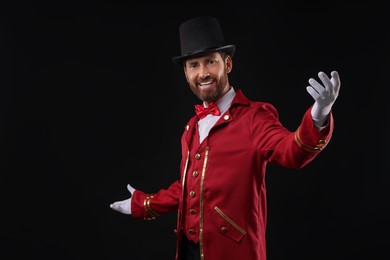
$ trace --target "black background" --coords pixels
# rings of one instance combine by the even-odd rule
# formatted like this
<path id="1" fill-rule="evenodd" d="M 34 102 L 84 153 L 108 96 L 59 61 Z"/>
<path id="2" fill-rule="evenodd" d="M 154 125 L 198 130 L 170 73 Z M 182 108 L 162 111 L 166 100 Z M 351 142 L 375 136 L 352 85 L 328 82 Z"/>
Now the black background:
<path id="1" fill-rule="evenodd" d="M 340 95 L 334 106 L 335 130 L 329 146 L 306 168 L 299 170 L 284 169 L 270 164 L 267 175 L 268 209 L 267 250 L 269 260 L 321 259 L 390 259 L 389 218 L 389 112 L 388 103 L 389 39 L 388 14 L 385 8 L 372 2 L 356 3 L 332 1 L 309 3 L 258 2 L 254 5 L 234 3 L 216 5 L 200 2 L 171 5 L 139 5 L 116 2 L 79 1 L 75 2 L 14 1 L 0 6 L 0 204 L 0 259 L 19 259 L 23 256 L 39 259 L 173 259 L 175 248 L 173 229 L 175 225 L 175 212 L 153 221 L 138 220 L 114 211 L 108 205 L 114 201 L 128 198 L 127 183 L 147 192 L 154 192 L 171 184 L 179 176 L 180 138 L 184 126 L 193 114 L 193 106 L 198 102 L 188 88 L 181 68 L 171 62 L 171 58 L 180 54 L 178 27 L 184 20 L 200 15 L 214 15 L 220 20 L 227 42 L 237 45 L 230 82 L 253 100 L 269 101 L 277 107 L 282 122 L 293 131 L 297 127 L 304 112 L 313 101 L 305 89 L 308 80 L 322 70 L 327 73 L 337 69 L 342 81 Z"/>

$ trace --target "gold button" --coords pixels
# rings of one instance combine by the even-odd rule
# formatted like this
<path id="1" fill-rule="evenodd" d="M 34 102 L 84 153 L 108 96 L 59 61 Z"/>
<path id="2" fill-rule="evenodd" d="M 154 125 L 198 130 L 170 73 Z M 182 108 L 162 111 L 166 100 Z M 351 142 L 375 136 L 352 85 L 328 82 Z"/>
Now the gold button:
<path id="1" fill-rule="evenodd" d="M 198 172 L 196 171 L 194 171 L 193 174 L 194 177 L 197 177 L 198 176 Z"/>
<path id="2" fill-rule="evenodd" d="M 221 227 L 221 229 L 220 229 L 222 233 L 226 233 L 228 230 L 228 228 L 226 227 Z"/>
<path id="3" fill-rule="evenodd" d="M 225 115 L 223 118 L 225 119 L 223 120 L 228 120 L 230 118 L 229 115 Z"/>
<path id="4" fill-rule="evenodd" d="M 191 215 L 192 213 L 192 215 L 195 214 L 195 210 L 191 208 L 189 211 Z"/>
<path id="5" fill-rule="evenodd" d="M 320 144 L 326 144 L 326 140 L 322 140 L 322 139 L 317 142 Z"/>
<path id="6" fill-rule="evenodd" d="M 195 234 L 194 230 L 192 229 L 188 229 L 189 234 L 192 234 L 190 235 Z"/>
<path id="7" fill-rule="evenodd" d="M 189 193 L 190 197 L 194 198 L 196 194 L 194 191 L 192 191 Z"/>
<path id="8" fill-rule="evenodd" d="M 201 155 L 199 154 L 195 154 L 195 159 L 199 160 L 201 157 Z"/>

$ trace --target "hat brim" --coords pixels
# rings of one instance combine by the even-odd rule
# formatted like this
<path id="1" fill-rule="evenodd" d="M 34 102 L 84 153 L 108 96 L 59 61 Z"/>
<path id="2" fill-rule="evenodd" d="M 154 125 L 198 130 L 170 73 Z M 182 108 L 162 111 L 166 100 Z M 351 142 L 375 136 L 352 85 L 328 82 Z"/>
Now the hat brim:
<path id="1" fill-rule="evenodd" d="M 191 53 L 186 55 L 173 57 L 172 60 L 174 62 L 177 64 L 182 66 L 184 61 L 190 58 L 194 58 L 198 57 L 214 52 L 223 51 L 230 55 L 232 58 L 235 52 L 235 45 L 227 45 L 225 46 L 215 48 L 211 48 L 204 50 L 199 51 Z"/>

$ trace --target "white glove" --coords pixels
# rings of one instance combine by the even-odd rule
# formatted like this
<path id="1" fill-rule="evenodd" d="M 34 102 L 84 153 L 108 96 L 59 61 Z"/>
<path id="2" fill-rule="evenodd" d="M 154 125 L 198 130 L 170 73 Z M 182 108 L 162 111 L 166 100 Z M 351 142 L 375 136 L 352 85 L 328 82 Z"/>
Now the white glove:
<path id="1" fill-rule="evenodd" d="M 132 197 L 129 198 L 125 200 L 115 202 L 111 204 L 110 205 L 110 206 L 112 209 L 124 214 L 131 215 L 131 201 Z M 129 183 L 127 186 L 128 191 L 131 193 L 131 197 L 135 191 L 135 190 Z"/>
<path id="2" fill-rule="evenodd" d="M 317 126 L 323 126 L 325 122 L 328 118 L 329 114 L 334 103 L 338 96 L 341 83 L 339 76 L 337 71 L 332 71 L 331 74 L 332 77 L 330 78 L 323 72 L 319 72 L 318 75 L 322 82 L 324 86 L 323 86 L 314 79 L 310 77 L 309 82 L 310 86 L 307 86 L 306 89 L 313 98 L 315 102 L 312 108 L 311 113 L 313 120 Z"/>

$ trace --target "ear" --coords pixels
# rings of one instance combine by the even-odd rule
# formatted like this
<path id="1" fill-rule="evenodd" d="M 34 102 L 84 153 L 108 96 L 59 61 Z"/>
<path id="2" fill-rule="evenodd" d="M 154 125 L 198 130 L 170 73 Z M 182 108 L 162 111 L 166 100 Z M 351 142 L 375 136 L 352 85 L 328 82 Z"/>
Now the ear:
<path id="1" fill-rule="evenodd" d="M 225 66 L 226 64 L 226 70 L 228 74 L 232 71 L 233 66 L 233 62 L 231 57 L 229 55 L 226 59 Z"/>

